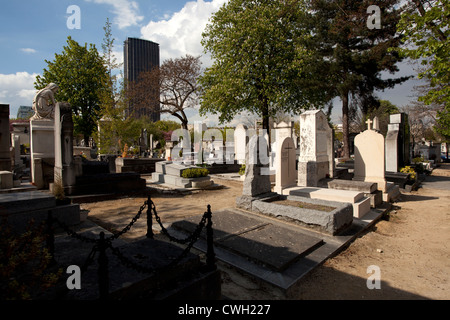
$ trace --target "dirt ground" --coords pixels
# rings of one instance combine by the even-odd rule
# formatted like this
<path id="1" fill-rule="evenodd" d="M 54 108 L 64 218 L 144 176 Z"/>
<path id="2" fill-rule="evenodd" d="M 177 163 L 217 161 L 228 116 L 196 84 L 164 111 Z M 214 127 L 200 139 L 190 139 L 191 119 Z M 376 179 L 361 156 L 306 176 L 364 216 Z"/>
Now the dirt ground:
<path id="1" fill-rule="evenodd" d="M 376 225 L 354 241 L 344 250 L 308 274 L 293 291 L 292 299 L 323 299 L 327 300 L 348 299 L 423 299 L 446 300 L 450 298 L 450 190 L 433 189 L 428 185 L 409 193 L 403 193 L 390 212 L 387 219 L 380 220 Z M 186 217 L 203 214 L 210 203 L 212 211 L 235 206 L 235 198 L 241 194 L 242 182 L 215 179 L 216 183 L 223 185 L 225 189 L 204 191 L 182 196 L 156 195 L 152 197 L 161 220 L 166 225 Z M 117 200 L 83 204 L 80 207 L 88 213 L 88 218 L 110 230 L 119 230 L 129 223 L 146 199 L 142 198 L 129 198 Z M 261 285 L 225 266 L 219 265 L 223 273 L 222 291 L 225 296 L 232 299 L 258 300 L 267 299 L 283 299 L 280 295 L 270 288 Z M 129 240 L 144 236 L 146 231 L 145 218 L 137 221 L 130 232 L 126 233 L 124 239 Z M 367 282 L 372 273 L 368 266 L 377 266 L 381 281 L 381 289 L 368 289 Z M 450 177 L 450 164 L 444 164 L 432 172 L 433 177 L 445 176 Z"/>

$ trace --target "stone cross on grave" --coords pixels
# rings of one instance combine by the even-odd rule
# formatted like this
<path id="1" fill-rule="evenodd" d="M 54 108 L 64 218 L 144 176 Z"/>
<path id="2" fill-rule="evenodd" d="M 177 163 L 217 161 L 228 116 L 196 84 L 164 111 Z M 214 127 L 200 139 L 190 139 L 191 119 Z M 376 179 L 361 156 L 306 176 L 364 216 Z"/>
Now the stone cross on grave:
<path id="1" fill-rule="evenodd" d="M 368 126 L 368 130 L 373 130 L 371 128 L 371 124 L 374 122 L 372 120 L 368 119 L 366 122 Z"/>

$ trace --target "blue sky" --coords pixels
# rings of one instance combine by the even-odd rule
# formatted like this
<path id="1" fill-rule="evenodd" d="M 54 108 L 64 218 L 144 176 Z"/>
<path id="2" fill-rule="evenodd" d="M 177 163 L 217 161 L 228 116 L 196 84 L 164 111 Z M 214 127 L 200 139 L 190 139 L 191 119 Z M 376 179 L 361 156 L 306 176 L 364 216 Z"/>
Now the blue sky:
<path id="1" fill-rule="evenodd" d="M 47 65 L 45 60 L 54 60 L 54 53 L 61 53 L 69 35 L 80 44 L 93 43 L 101 52 L 101 45 L 104 35 L 104 28 L 107 17 L 113 23 L 112 28 L 118 60 L 123 60 L 123 41 L 128 37 L 136 37 L 150 40 L 160 44 L 161 62 L 168 58 L 177 58 L 186 54 L 199 55 L 204 54 L 200 43 L 202 31 L 212 13 L 218 10 L 226 0 L 112 0 L 30 0 L 8 1 L 2 0 L 0 7 L 0 103 L 9 104 L 11 117 L 15 117 L 20 105 L 31 106 L 35 91 L 33 83 L 37 74 L 41 74 Z M 398 106 L 406 105 L 411 99 L 414 81 L 410 81 L 403 85 L 379 94 L 380 98 L 389 100 Z M 66 24 L 73 12 L 66 13 L 70 5 L 78 6 L 80 10 L 80 29 L 69 29 Z M 214 124 L 214 116 L 203 120 L 194 112 L 190 112 L 190 122 L 201 120 Z M 399 75 L 415 74 L 410 65 L 403 63 Z M 338 124 L 340 113 L 339 100 L 336 100 L 333 120 Z M 210 60 L 204 55 L 203 66 L 208 66 Z"/>

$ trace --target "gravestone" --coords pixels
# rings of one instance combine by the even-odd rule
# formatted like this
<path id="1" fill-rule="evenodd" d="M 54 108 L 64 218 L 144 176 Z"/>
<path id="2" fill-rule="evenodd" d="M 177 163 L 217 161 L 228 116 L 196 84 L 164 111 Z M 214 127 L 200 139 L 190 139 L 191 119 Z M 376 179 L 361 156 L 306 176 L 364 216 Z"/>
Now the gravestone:
<path id="1" fill-rule="evenodd" d="M 274 192 L 281 194 L 283 194 L 283 189 L 295 186 L 296 184 L 297 173 L 296 166 L 296 152 L 294 142 L 291 137 L 286 137 L 278 141 L 279 145 L 277 151 L 277 158 L 278 158 L 276 170 L 276 183 L 274 188 Z"/>
<path id="2" fill-rule="evenodd" d="M 203 151 L 203 142 L 202 144 L 203 138 L 203 132 L 207 130 L 207 128 L 206 124 L 200 121 L 196 121 L 194 124 L 194 146 L 193 150 L 195 159 L 194 159 L 196 164 L 202 164 L 203 160 L 203 155 L 202 157 Z"/>
<path id="3" fill-rule="evenodd" d="M 403 167 L 410 163 L 410 151 L 409 147 L 410 141 L 410 133 L 408 115 L 404 113 L 390 115 L 390 124 L 388 124 L 388 131 L 386 137 L 385 151 L 386 171 L 391 172 L 398 172 Z"/>
<path id="4" fill-rule="evenodd" d="M 55 157 L 54 180 L 55 183 L 60 183 L 62 188 L 68 191 L 69 195 L 71 193 L 69 189 L 76 184 L 76 171 L 73 153 L 73 132 L 74 124 L 72 118 L 72 110 L 70 104 L 58 102 L 55 108 L 55 135 L 54 139 L 55 143 Z"/>
<path id="5" fill-rule="evenodd" d="M 326 115 L 320 109 L 303 113 L 300 117 L 300 153 L 298 167 L 298 186 L 318 186 L 319 180 L 326 178 L 332 178 L 334 175 L 334 159 L 333 132 L 328 123 Z"/>
<path id="6" fill-rule="evenodd" d="M 246 165 L 242 196 L 236 199 L 236 203 L 237 207 L 250 210 L 252 201 L 259 198 L 273 195 L 271 188 L 268 151 L 268 147 L 266 139 L 260 135 L 254 135 L 249 141 L 246 153 L 245 161 Z"/>
<path id="7" fill-rule="evenodd" d="M 369 119 L 367 122 L 369 128 L 355 137 L 355 150 L 354 173 L 354 180 L 359 181 L 373 182 L 377 184 L 377 189 L 383 192 L 387 192 L 387 184 L 385 178 L 385 144 L 383 135 L 377 132 L 371 128 L 372 121 Z"/>
<path id="8" fill-rule="evenodd" d="M 274 124 L 274 130 L 271 131 L 272 135 L 270 136 L 275 137 L 275 139 L 272 139 L 271 158 L 271 168 L 275 173 L 278 166 L 277 162 L 279 158 L 278 153 L 278 149 L 284 138 L 288 137 L 293 138 L 293 129 L 294 123 L 292 122 L 287 123 L 282 121 L 278 124 Z M 295 141 L 294 144 L 295 146 Z"/>
<path id="9" fill-rule="evenodd" d="M 236 159 L 239 164 L 241 164 L 245 163 L 246 147 L 249 140 L 248 141 L 249 138 L 247 132 L 247 128 L 244 124 L 240 124 L 236 126 L 234 133 L 234 139 L 235 157 L 235 161 Z"/>
<path id="10" fill-rule="evenodd" d="M 9 105 L 4 104 L 0 104 L 0 171 L 11 171 L 11 165 L 10 144 L 9 121 L 9 113 L 10 115 Z"/>

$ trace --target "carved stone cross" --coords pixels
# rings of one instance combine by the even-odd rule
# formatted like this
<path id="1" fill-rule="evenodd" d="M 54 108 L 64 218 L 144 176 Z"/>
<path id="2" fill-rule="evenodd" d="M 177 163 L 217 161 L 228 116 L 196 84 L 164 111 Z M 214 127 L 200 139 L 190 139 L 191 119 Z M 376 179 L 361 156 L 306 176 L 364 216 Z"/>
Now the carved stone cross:
<path id="1" fill-rule="evenodd" d="M 368 119 L 366 122 L 368 126 L 368 130 L 373 130 L 371 128 L 371 124 L 374 122 L 372 120 Z"/>

